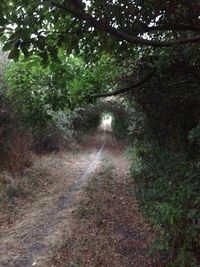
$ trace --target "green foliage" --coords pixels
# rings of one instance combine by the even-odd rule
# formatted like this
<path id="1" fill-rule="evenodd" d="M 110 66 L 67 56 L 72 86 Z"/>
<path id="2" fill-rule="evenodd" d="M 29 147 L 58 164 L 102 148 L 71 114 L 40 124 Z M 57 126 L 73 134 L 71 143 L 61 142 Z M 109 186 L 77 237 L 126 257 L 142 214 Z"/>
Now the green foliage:
<path id="1" fill-rule="evenodd" d="M 198 126 L 191 130 L 189 134 L 189 140 L 192 142 L 190 143 L 198 144 L 196 145 L 200 146 L 200 125 L 198 125 Z"/>
<path id="2" fill-rule="evenodd" d="M 76 117 L 73 121 L 73 125 L 76 132 L 77 132 L 78 135 L 80 132 L 87 133 L 96 129 L 99 125 L 101 121 L 101 110 L 97 105 L 93 105 L 91 104 L 84 108 L 78 109 L 76 111 L 77 116 Z"/>
<path id="3" fill-rule="evenodd" d="M 200 175 L 199 161 L 189 161 L 186 154 L 159 148 L 157 144 L 149 140 L 144 142 L 136 142 L 130 154 L 132 162 L 131 173 L 134 178 L 135 184 L 135 193 L 140 203 L 146 217 L 153 226 L 156 232 L 156 239 L 152 248 L 153 252 L 157 252 L 157 256 L 163 260 L 167 266 L 180 266 L 184 267 L 189 266 L 198 266 L 198 253 L 200 246 L 199 234 L 200 204 L 200 183 L 199 179 Z"/>
<path id="4" fill-rule="evenodd" d="M 0 25 L 4 51 L 9 51 L 9 58 L 20 61 L 11 65 L 7 72 L 8 96 L 16 105 L 16 109 L 34 127 L 41 127 L 59 118 L 61 128 L 65 125 L 71 130 L 79 127 L 84 129 L 92 125 L 96 126 L 99 122 L 99 110 L 91 109 L 79 111 L 72 128 L 69 110 L 87 106 L 90 103 L 94 104 L 97 100 L 91 96 L 96 93 L 107 92 L 120 86 L 130 89 L 126 99 L 129 106 L 128 113 L 121 109 L 121 101 L 116 101 L 117 105 L 112 108 L 104 107 L 104 111 L 114 114 L 113 128 L 118 137 L 129 136 L 135 147 L 137 156 L 132 171 L 136 181 L 137 194 L 148 217 L 156 228 L 161 241 L 157 246 L 162 255 L 171 266 L 188 267 L 195 266 L 195 254 L 199 247 L 199 196 L 199 155 L 200 135 L 199 122 L 200 106 L 199 73 L 200 69 L 199 26 L 199 0 L 189 1 L 161 1 L 155 0 L 147 1 L 135 0 L 112 1 L 108 0 L 81 1 L 59 0 L 54 2 L 41 0 L 35 1 L 22 0 L 8 1 L 2 0 L 0 4 Z M 152 73 L 149 81 L 137 87 L 132 85 L 143 79 L 145 73 Z M 169 43 L 168 40 L 185 40 L 181 46 L 180 41 Z M 27 61 L 21 58 L 21 54 L 31 59 Z M 64 121 L 60 120 L 64 116 L 62 112 L 67 115 Z M 144 43 L 142 38 L 146 38 Z"/>
<path id="5" fill-rule="evenodd" d="M 102 50 L 116 55 L 121 58 L 127 58 L 135 53 L 135 48 L 132 44 L 140 44 L 137 40 L 146 33 L 146 40 L 166 41 L 172 38 L 177 39 L 190 37 L 198 31 L 198 22 L 199 1 L 195 0 L 188 4 L 188 1 L 167 2 L 154 0 L 150 1 L 144 1 L 138 0 L 133 2 L 129 0 L 118 1 L 102 0 L 97 0 L 88 2 L 84 1 L 74 1 L 68 0 L 58 1 L 46 1 L 40 0 L 31 2 L 27 0 L 15 0 L 15 2 L 2 0 L 0 4 L 0 21 L 1 33 L 5 42 L 4 49 L 10 51 L 9 57 L 13 59 L 18 59 L 21 51 L 25 56 L 31 55 L 35 50 L 42 57 L 45 64 L 52 59 L 57 60 L 59 48 L 63 48 L 69 53 L 76 51 L 83 51 L 87 58 L 92 61 L 91 55 L 98 56 Z M 81 16 L 80 14 L 85 11 L 92 15 L 93 19 L 85 19 L 90 16 Z M 130 36 L 137 41 L 132 41 L 126 36 Z M 109 30 L 109 26 L 114 28 L 114 30 Z M 98 21 L 102 21 L 102 24 L 98 25 Z M 148 41 L 142 45 L 148 44 Z"/>
<path id="6" fill-rule="evenodd" d="M 200 204 L 199 199 L 200 189 L 199 175 L 200 177 L 199 158 L 199 115 L 200 107 L 198 102 L 200 96 L 198 83 L 199 79 L 195 73 L 195 69 L 199 71 L 200 66 L 193 55 L 194 51 L 199 54 L 198 47 L 194 46 L 190 51 L 188 48 L 170 49 L 157 53 L 157 58 L 146 54 L 137 66 L 139 74 L 145 65 L 152 64 L 155 76 L 147 83 L 132 91 L 129 97 L 132 109 L 134 100 L 135 103 L 134 108 L 135 112 L 131 121 L 130 134 L 135 150 L 135 156 L 132 160 L 132 175 L 135 180 L 136 194 L 147 218 L 152 224 L 156 231 L 156 238 L 154 248 L 159 256 L 167 266 L 180 267 L 184 267 L 199 266 L 199 259 L 198 252 L 200 248 L 199 232 Z"/>
<path id="7" fill-rule="evenodd" d="M 7 71 L 6 76 L 6 80 L 9 87 L 7 91 L 7 97 L 11 99 L 16 103 L 16 107 L 19 112 L 23 115 L 28 122 L 33 125 L 45 125 L 50 117 L 48 114 L 48 109 L 50 109 L 47 100 L 49 93 L 48 82 L 48 78 L 50 74 L 49 70 L 43 69 L 38 58 L 34 57 L 27 61 L 22 60 L 16 63 L 11 63 Z"/>
<path id="8" fill-rule="evenodd" d="M 144 66 L 150 64 L 154 70 L 154 76 L 148 83 L 144 84 L 139 88 L 132 90 L 128 98 L 130 104 L 130 108 L 134 111 L 131 119 L 129 128 L 131 141 L 134 147 L 134 155 L 131 172 L 135 182 L 136 194 L 146 217 L 152 224 L 156 231 L 156 237 L 154 250 L 167 266 L 180 267 L 184 267 L 199 266 L 199 259 L 198 252 L 200 248 L 199 232 L 200 204 L 199 200 L 200 188 L 199 178 L 200 174 L 199 161 L 199 113 L 200 109 L 199 102 L 200 93 L 198 83 L 199 79 L 194 72 L 200 69 L 199 63 L 195 58 L 194 53 L 199 54 L 199 48 L 194 45 L 192 49 L 184 48 L 171 48 L 157 53 L 157 58 L 147 54 L 138 62 L 137 69 L 140 74 Z"/>
<path id="9" fill-rule="evenodd" d="M 184 153 L 177 153 L 173 151 L 162 150 L 157 147 L 147 143 L 142 144 L 140 143 L 135 148 L 133 152 L 133 162 L 131 172 L 134 178 L 136 185 L 135 191 L 146 216 L 154 227 L 157 233 L 154 248 L 159 252 L 159 256 L 167 263 L 167 266 L 181 267 L 198 266 L 198 260 L 197 256 L 200 248 L 199 229 L 199 225 L 200 215 L 199 211 L 200 207 L 200 183 L 199 179 L 200 173 L 199 162 L 188 161 Z"/>
<path id="10" fill-rule="evenodd" d="M 112 122 L 112 126 L 113 132 L 116 138 L 116 139 L 126 141 L 124 140 L 128 138 L 127 137 L 129 122 L 128 113 L 125 112 L 125 110 L 121 110 L 121 112 L 115 112 L 113 118 Z"/>
<path id="11" fill-rule="evenodd" d="M 123 140 L 125 141 L 128 137 L 128 135 L 129 131 L 128 131 L 130 120 L 130 109 L 129 109 L 124 101 L 120 101 L 113 99 L 109 101 L 100 101 L 96 103 L 96 110 L 100 115 L 100 117 L 105 114 L 109 114 L 112 118 L 112 128 L 114 136 L 119 140 Z"/>
<path id="12" fill-rule="evenodd" d="M 58 64 L 53 63 L 44 69 L 41 63 L 41 59 L 36 56 L 32 56 L 27 60 L 22 58 L 19 62 L 12 62 L 7 70 L 6 77 L 8 87 L 7 94 L 8 98 L 11 98 L 16 104 L 17 109 L 31 126 L 38 127 L 44 127 L 51 121 L 54 113 L 61 111 L 73 110 L 77 107 L 85 106 L 86 104 L 95 102 L 96 100 L 92 98 L 92 94 L 112 85 L 113 78 L 117 75 L 118 69 L 114 67 L 112 61 L 108 56 L 104 55 L 101 58 L 95 65 L 88 65 L 79 57 L 70 56 L 66 57 L 65 54 L 60 54 L 60 63 Z M 107 66 L 108 62 L 111 63 L 109 67 Z"/>

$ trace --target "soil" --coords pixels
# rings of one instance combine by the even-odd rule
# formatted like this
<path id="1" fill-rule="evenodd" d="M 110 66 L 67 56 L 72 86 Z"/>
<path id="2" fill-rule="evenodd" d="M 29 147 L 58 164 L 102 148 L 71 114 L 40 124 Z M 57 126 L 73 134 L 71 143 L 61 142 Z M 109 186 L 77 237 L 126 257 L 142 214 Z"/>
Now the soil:
<path id="1" fill-rule="evenodd" d="M 154 258 L 150 256 L 149 252 L 154 236 L 154 234 L 150 226 L 145 222 L 136 199 L 133 192 L 134 183 L 129 174 L 129 163 L 123 153 L 122 147 L 113 140 L 111 135 L 106 135 L 106 143 L 101 160 L 101 164 L 88 181 L 83 193 L 81 200 L 77 203 L 72 211 L 72 215 L 70 219 L 71 230 L 62 247 L 51 261 L 50 267 L 162 267 L 160 263 L 156 262 Z"/>
<path id="2" fill-rule="evenodd" d="M 13 216 L 6 216 L 12 219 L 2 221 L 1 225 L 0 242 L 0 267 L 28 267 L 32 266 L 43 267 L 55 266 L 51 258 L 55 258 L 62 253 L 62 249 L 72 232 L 72 228 L 73 221 L 72 214 L 77 202 L 83 197 L 83 187 L 85 187 L 92 176 L 100 170 L 104 164 L 106 155 L 112 158 L 112 162 L 115 182 L 119 184 L 122 190 L 125 184 L 128 171 L 128 163 L 123 156 L 121 146 L 114 141 L 111 134 L 109 132 L 106 136 L 104 133 L 100 138 L 92 138 L 90 142 L 84 145 L 76 152 L 65 151 L 55 154 L 44 155 L 39 157 L 34 156 L 34 163 L 31 168 L 33 172 L 43 173 L 43 177 L 44 183 L 35 192 L 31 198 L 23 199 L 14 208 Z M 146 241 L 150 235 L 149 231 L 140 216 L 135 216 L 132 222 L 128 221 L 129 229 L 122 219 L 119 226 L 114 229 L 116 233 L 123 236 L 123 242 L 124 246 L 119 246 L 118 250 L 133 257 L 132 249 L 141 259 L 147 251 Z M 146 237 L 141 239 L 135 244 L 136 248 L 134 249 L 133 244 L 127 245 L 131 238 L 135 235 L 135 231 L 147 231 L 141 235 Z M 132 214 L 139 211 L 135 201 L 135 209 Z M 152 265 L 139 265 L 138 264 L 132 266 L 143 267 Z M 100 265 L 104 267 L 112 267 L 112 265 Z M 64 265 L 55 265 L 63 267 Z"/>

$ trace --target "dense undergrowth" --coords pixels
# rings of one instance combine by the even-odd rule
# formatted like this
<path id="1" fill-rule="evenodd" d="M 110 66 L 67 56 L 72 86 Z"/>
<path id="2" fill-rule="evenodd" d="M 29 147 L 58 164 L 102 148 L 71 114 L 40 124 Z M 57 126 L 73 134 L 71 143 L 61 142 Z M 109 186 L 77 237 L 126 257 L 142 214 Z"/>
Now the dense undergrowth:
<path id="1" fill-rule="evenodd" d="M 39 153 L 58 151 L 64 148 L 72 149 L 81 136 L 89 133 L 98 127 L 103 113 L 110 113 L 113 118 L 112 123 L 113 133 L 118 141 L 122 140 L 130 143 L 133 148 L 131 155 L 132 164 L 131 172 L 135 182 L 135 193 L 147 219 L 156 230 L 157 235 L 153 249 L 154 254 L 168 266 L 179 267 L 194 267 L 199 266 L 199 257 L 198 252 L 200 248 L 199 238 L 200 228 L 200 220 L 199 177 L 200 173 L 199 160 L 199 108 L 198 103 L 199 93 L 196 75 L 188 75 L 189 82 L 193 84 L 192 91 L 188 91 L 187 84 L 181 84 L 186 75 L 185 70 L 179 69 L 176 74 L 176 78 L 180 80 L 181 85 L 166 86 L 167 82 L 174 82 L 173 73 L 179 58 L 176 54 L 183 57 L 183 62 L 187 65 L 186 50 L 180 51 L 172 51 L 168 54 L 162 54 L 159 59 L 149 56 L 140 59 L 136 72 L 143 70 L 143 65 L 153 64 L 157 74 L 149 83 L 128 93 L 126 98 L 113 101 L 95 101 L 79 103 L 79 83 L 76 79 L 76 73 L 80 75 L 84 68 L 81 62 L 81 71 L 77 65 L 78 59 L 68 64 L 73 57 L 64 62 L 61 70 L 53 72 L 55 80 L 54 89 L 49 82 L 49 74 L 52 69 L 45 70 L 41 67 L 27 68 L 31 64 L 23 60 L 16 65 L 12 64 L 8 72 L 7 82 L 3 76 L 0 102 L 1 106 L 0 115 L 0 130 L 1 141 L 0 170 L 10 172 L 20 172 L 30 164 L 28 154 L 30 150 Z M 74 94 L 74 98 L 70 96 L 69 106 L 65 106 L 65 100 L 56 79 L 62 69 L 67 78 Z M 98 85 L 103 78 L 106 68 L 97 79 L 89 76 L 87 84 L 91 89 L 93 82 Z M 69 71 L 72 65 L 75 69 L 71 75 Z M 167 75 L 163 64 L 163 60 L 168 69 Z M 69 87 L 65 87 L 65 94 L 68 94 Z M 192 64 L 198 68 L 198 64 L 195 60 Z M 97 75 L 101 64 L 93 74 Z M 31 76 L 26 80 L 27 73 Z M 76 96 L 78 101 L 76 106 L 75 100 Z M 36 82 L 41 78 L 40 83 Z M 55 95 L 58 89 L 58 95 Z"/>
<path id="2" fill-rule="evenodd" d="M 118 1 L 55 1 L 51 6 L 45 1 L 37 8 L 38 2 L 19 1 L 14 5 L 8 1 L 3 1 L 0 16 L 3 49 L 9 51 L 9 58 L 19 60 L 10 64 L 5 77 L 0 76 L 0 170 L 17 170 L 22 168 L 26 162 L 26 152 L 30 147 L 36 151 L 54 151 L 74 144 L 82 132 L 88 132 L 99 124 L 102 112 L 110 112 L 113 116 L 113 128 L 116 138 L 128 141 L 133 148 L 131 173 L 135 181 L 135 191 L 145 215 L 157 231 L 154 253 L 169 266 L 178 267 L 199 267 L 200 233 L 200 211 L 199 188 L 200 160 L 200 76 L 199 17 L 200 5 L 199 0 L 189 1 L 160 1 L 156 0 L 146 1 L 132 1 L 128 0 Z M 109 103 L 103 100 L 99 107 L 98 97 L 115 97 L 119 95 L 125 96 Z M 2 63 L 4 73 L 6 69 Z"/>
<path id="3" fill-rule="evenodd" d="M 157 251 L 160 258 L 169 266 L 175 266 L 186 267 L 199 266 L 199 251 L 200 247 L 199 240 L 199 223 L 200 195 L 200 184 L 199 177 L 200 175 L 199 162 L 189 161 L 184 154 L 180 154 L 164 150 L 158 150 L 155 146 L 154 151 L 146 145 L 140 146 L 133 152 L 134 156 L 131 171 L 135 181 L 135 191 L 145 215 L 156 230 L 157 235 L 153 249 Z"/>
<path id="4" fill-rule="evenodd" d="M 200 197 L 200 188 L 199 133 L 198 118 L 199 110 L 196 105 L 196 98 L 193 97 L 191 91 L 187 91 L 186 87 L 177 87 L 170 91 L 164 88 L 161 81 L 153 81 L 150 85 L 144 86 L 142 90 L 133 93 L 129 100 L 134 98 L 136 101 L 134 106 L 130 101 L 130 113 L 135 112 L 129 125 L 129 139 L 132 144 L 133 149 L 131 153 L 131 173 L 135 183 L 134 191 L 140 203 L 145 216 L 152 225 L 156 231 L 156 236 L 152 252 L 168 266 L 179 267 L 196 267 L 200 265 L 200 259 L 199 255 L 200 247 Z M 198 88 L 194 86 L 193 91 L 197 96 L 199 93 Z M 186 74 L 179 71 L 180 79 Z M 163 74 L 164 84 L 167 74 Z M 137 105 L 139 101 L 144 101 L 142 105 Z M 149 90 L 149 86 L 151 86 L 151 93 Z M 162 90 L 161 94 L 158 90 Z M 166 94 L 168 98 L 166 101 Z"/>

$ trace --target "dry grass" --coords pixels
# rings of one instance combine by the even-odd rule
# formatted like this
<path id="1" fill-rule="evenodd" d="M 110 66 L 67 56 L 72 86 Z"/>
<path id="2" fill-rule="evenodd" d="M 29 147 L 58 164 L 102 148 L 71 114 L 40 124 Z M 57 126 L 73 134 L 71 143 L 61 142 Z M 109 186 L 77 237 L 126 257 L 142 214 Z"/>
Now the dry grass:
<path id="1" fill-rule="evenodd" d="M 24 179 L 31 179 L 31 175 L 36 177 L 35 184 L 27 183 L 27 191 L 28 195 L 24 196 L 20 193 L 19 197 L 14 197 L 13 202 L 12 209 L 8 209 L 8 205 L 4 205 L 2 212 L 0 206 L 0 227 L 1 231 L 0 246 L 0 266 L 32 266 L 32 261 L 37 262 L 37 266 L 50 266 L 45 264 L 57 251 L 62 245 L 63 240 L 68 230 L 69 211 L 72 204 L 79 196 L 79 188 L 80 184 L 74 187 L 80 174 L 85 170 L 98 151 L 94 150 L 92 151 L 83 151 L 79 153 L 65 152 L 36 156 L 33 155 L 33 166 L 23 171 Z"/>
<path id="2" fill-rule="evenodd" d="M 92 147 L 84 152 L 81 146 L 75 150 L 63 151 L 52 153 L 48 153 L 40 155 L 37 155 L 30 151 L 30 147 L 32 143 L 32 139 L 21 135 L 15 135 L 15 139 L 11 140 L 10 137 L 3 146 L 6 147 L 5 152 L 0 154 L 0 226 L 7 221 L 14 221 L 16 216 L 14 211 L 22 209 L 25 203 L 31 202 L 35 199 L 37 194 L 44 191 L 56 181 L 65 176 L 72 170 L 81 168 L 84 169 L 85 165 L 93 154 L 95 147 Z"/>
<path id="3" fill-rule="evenodd" d="M 19 172 L 23 170 L 29 163 L 29 155 L 30 148 L 32 143 L 30 137 L 25 136 L 20 134 L 16 134 L 12 140 L 4 140 L 4 138 L 1 142 L 5 150 L 1 153 L 0 158 L 0 170 L 5 170 L 15 172 Z"/>
<path id="4" fill-rule="evenodd" d="M 136 202 L 133 197 L 128 191 L 128 186 L 115 180 L 114 175 L 111 166 L 107 166 L 106 168 L 92 179 L 85 190 L 85 196 L 77 206 L 73 213 L 73 218 L 71 223 L 72 227 L 71 235 L 67 240 L 65 245 L 54 260 L 54 266 L 59 267 L 127 267 L 133 266 L 138 267 L 157 266 L 147 252 L 152 240 L 152 234 L 148 225 L 146 225 L 140 213 Z"/>
<path id="5" fill-rule="evenodd" d="M 32 166 L 32 160 L 30 150 L 31 140 L 26 136 L 20 134 L 15 136 L 13 140 L 8 139 L 3 143 L 4 149 L 0 156 L 0 223 L 1 221 L 1 214 L 6 212 L 9 208 L 14 202 L 15 198 L 19 197 L 23 198 L 30 193 L 32 189 L 37 183 L 37 177 L 33 174 L 25 171 Z"/>

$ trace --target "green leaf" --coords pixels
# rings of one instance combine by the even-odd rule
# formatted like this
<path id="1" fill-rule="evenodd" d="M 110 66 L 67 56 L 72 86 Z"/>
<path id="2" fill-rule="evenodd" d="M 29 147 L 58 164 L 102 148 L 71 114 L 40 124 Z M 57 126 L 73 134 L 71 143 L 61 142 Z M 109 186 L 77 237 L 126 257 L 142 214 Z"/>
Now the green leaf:
<path id="1" fill-rule="evenodd" d="M 19 48 L 15 47 L 11 50 L 10 51 L 10 52 L 8 56 L 9 60 L 10 59 L 18 60 L 19 58 L 20 52 Z"/>
<path id="2" fill-rule="evenodd" d="M 8 51 L 9 50 L 13 47 L 13 43 L 9 42 L 7 42 L 3 45 L 2 50 L 4 51 Z"/>

